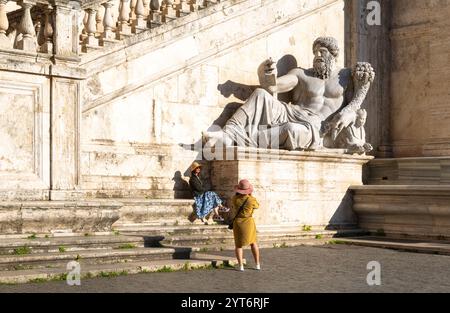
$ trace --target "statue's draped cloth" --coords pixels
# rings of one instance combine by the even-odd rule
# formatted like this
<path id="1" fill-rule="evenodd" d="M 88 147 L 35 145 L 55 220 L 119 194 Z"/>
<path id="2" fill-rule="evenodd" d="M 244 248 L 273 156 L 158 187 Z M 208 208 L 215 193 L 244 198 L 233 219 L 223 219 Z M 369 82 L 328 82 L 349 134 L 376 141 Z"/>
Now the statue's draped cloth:
<path id="1" fill-rule="evenodd" d="M 228 121 L 224 128 L 224 132 L 239 146 L 244 146 L 270 148 L 278 148 L 291 150 L 302 149 L 315 149 L 320 143 L 320 137 L 321 119 L 317 114 L 297 105 L 292 104 L 279 101 L 266 91 L 262 89 L 257 89 L 250 97 L 236 112 Z"/>

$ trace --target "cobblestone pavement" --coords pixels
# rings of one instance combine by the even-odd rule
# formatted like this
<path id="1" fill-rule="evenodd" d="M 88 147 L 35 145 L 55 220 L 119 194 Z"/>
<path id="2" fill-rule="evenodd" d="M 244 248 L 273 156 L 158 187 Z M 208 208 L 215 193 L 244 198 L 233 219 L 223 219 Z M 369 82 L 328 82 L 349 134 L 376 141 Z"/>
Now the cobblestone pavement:
<path id="1" fill-rule="evenodd" d="M 326 246 L 267 249 L 261 251 L 262 271 L 253 270 L 253 260 L 249 250 L 244 251 L 249 265 L 244 273 L 230 269 L 196 270 L 187 272 L 155 273 L 140 274 L 108 278 L 83 279 L 81 286 L 70 287 L 64 282 L 50 282 L 0 286 L 0 292 L 194 292 L 275 292 L 279 293 L 300 292 L 450 292 L 450 256 L 409 253 L 382 249 L 342 245 L 330 245 Z M 365 280 L 369 271 L 366 267 L 369 261 L 378 261 L 381 265 L 381 286 L 369 287 Z M 224 255 L 233 255 L 232 251 L 219 252 Z"/>

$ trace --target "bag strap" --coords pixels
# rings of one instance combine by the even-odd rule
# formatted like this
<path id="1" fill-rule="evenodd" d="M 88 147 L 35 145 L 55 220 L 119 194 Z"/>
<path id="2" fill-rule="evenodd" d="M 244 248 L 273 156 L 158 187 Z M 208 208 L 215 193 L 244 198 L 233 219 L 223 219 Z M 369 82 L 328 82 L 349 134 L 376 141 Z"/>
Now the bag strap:
<path id="1" fill-rule="evenodd" d="M 247 202 L 247 201 L 249 198 L 248 196 L 247 198 L 243 203 L 238 210 L 238 211 L 234 217 L 232 221 L 233 224 L 234 222 L 234 221 L 241 211 Z"/>

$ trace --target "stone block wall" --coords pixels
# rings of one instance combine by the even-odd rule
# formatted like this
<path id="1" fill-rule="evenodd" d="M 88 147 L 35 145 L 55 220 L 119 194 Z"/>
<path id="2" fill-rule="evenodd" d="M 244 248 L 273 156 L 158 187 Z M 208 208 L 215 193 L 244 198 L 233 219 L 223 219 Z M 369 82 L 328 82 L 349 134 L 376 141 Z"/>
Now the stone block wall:
<path id="1" fill-rule="evenodd" d="M 446 156 L 450 155 L 450 95 L 449 91 L 450 71 L 450 22 L 448 18 L 450 14 L 450 1 L 416 0 L 394 0 L 392 4 L 392 20 L 391 41 L 392 45 L 391 104 L 392 116 L 391 121 L 392 129 L 391 134 L 394 153 L 394 157 L 441 156 Z"/>

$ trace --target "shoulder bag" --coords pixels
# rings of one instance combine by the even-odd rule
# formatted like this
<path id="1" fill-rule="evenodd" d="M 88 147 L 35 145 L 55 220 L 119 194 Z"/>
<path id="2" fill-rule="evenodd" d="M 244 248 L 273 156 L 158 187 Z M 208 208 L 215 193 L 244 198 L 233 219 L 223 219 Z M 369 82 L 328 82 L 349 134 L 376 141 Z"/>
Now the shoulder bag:
<path id="1" fill-rule="evenodd" d="M 238 211 L 234 217 L 231 221 L 228 226 L 228 229 L 232 230 L 233 229 L 233 225 L 236 218 L 239 214 L 247 202 L 247 200 L 250 198 L 248 197 L 243 203 L 240 207 Z"/>

